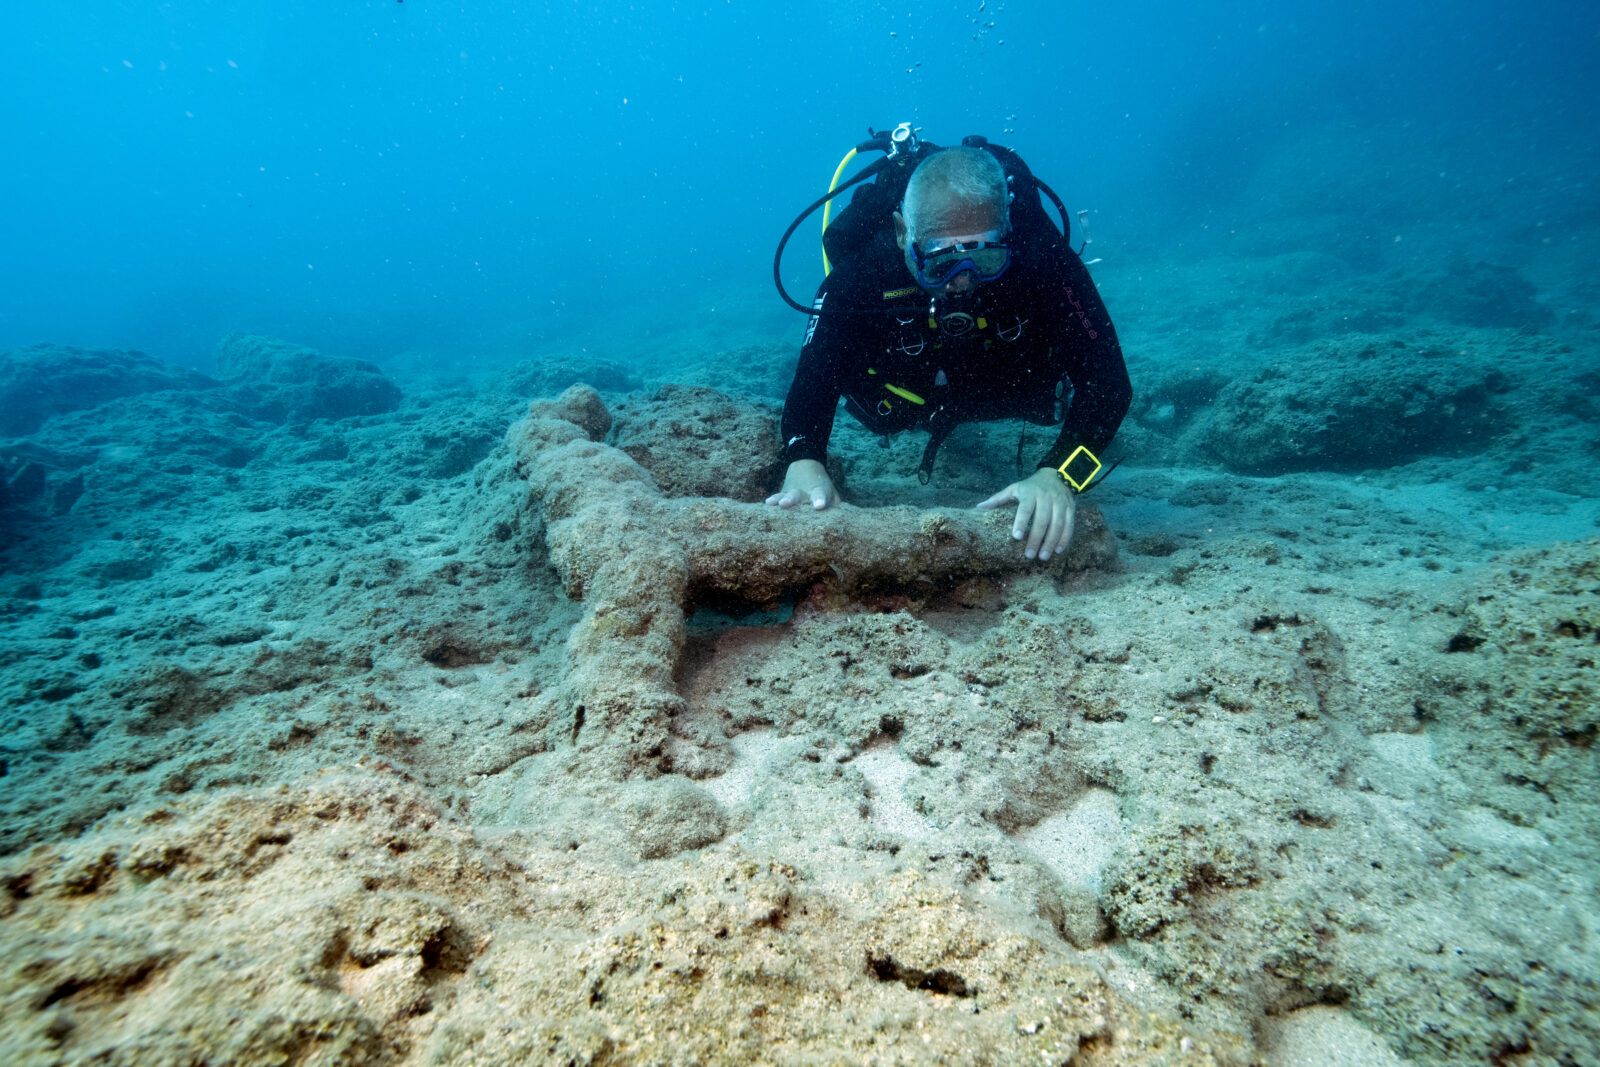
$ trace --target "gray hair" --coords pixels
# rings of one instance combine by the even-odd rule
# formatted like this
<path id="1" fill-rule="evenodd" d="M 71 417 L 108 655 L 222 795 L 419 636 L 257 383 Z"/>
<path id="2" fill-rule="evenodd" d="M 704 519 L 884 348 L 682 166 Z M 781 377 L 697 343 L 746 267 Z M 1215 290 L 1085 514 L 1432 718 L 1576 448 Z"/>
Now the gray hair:
<path id="1" fill-rule="evenodd" d="M 915 241 L 918 233 L 934 232 L 948 227 L 955 218 L 973 208 L 991 208 L 1002 229 L 1007 229 L 1010 195 L 1004 170 L 994 155 L 980 148 L 959 146 L 938 150 L 920 163 L 909 180 L 903 199 L 902 212 L 907 224 L 909 240 Z"/>

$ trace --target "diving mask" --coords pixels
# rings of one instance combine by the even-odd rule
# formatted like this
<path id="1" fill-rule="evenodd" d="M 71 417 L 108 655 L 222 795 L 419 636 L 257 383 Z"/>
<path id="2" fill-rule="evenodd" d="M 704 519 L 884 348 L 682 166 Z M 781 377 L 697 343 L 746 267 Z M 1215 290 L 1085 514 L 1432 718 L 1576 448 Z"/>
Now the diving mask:
<path id="1" fill-rule="evenodd" d="M 1002 241 L 1003 235 L 998 231 L 991 231 L 979 240 L 966 242 L 954 241 L 936 243 L 932 249 L 924 251 L 913 241 L 908 246 L 908 262 L 920 286 L 929 290 L 940 290 L 962 272 L 971 271 L 979 282 L 993 281 L 1005 272 L 1011 262 L 1011 249 Z"/>

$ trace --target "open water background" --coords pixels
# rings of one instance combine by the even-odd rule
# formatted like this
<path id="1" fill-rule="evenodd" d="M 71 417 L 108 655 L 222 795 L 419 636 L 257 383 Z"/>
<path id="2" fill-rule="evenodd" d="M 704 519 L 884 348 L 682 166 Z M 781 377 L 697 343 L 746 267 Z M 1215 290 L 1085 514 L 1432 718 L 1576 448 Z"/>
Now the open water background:
<path id="1" fill-rule="evenodd" d="M 822 190 L 839 157 L 872 126 L 911 120 L 942 144 L 976 131 L 1018 148 L 1075 209 L 1089 207 L 1099 248 L 1140 264 L 1205 249 L 1244 227 L 1287 224 L 1333 197 L 1369 203 L 1382 226 L 1337 241 L 1382 243 L 1427 226 L 1447 239 L 1426 249 L 1528 264 L 1548 241 L 1594 225 L 1600 13 L 1583 2 L 1088 4 L 1023 0 L 777 3 L 363 2 L 53 2 L 0 12 L 0 97 L 8 101 L 6 167 L 0 169 L 0 349 L 38 342 L 133 348 L 206 370 L 217 337 L 238 328 L 381 362 L 407 351 L 473 364 L 534 355 L 545 345 L 603 338 L 624 359 L 618 310 L 688 327 L 739 306 L 768 329 L 799 329 L 769 288 L 772 246 L 793 214 Z M 1345 174 L 1273 167 L 1317 129 L 1349 148 Z M 789 284 L 802 295 L 815 286 L 819 266 L 808 236 L 785 262 Z M 1550 225 L 1536 240 L 1504 220 Z"/>

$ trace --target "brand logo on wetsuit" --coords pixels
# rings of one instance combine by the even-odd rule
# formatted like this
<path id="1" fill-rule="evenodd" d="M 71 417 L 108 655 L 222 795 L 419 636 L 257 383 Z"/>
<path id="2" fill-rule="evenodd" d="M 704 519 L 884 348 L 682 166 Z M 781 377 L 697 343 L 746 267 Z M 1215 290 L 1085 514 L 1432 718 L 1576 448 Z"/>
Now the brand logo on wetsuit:
<path id="1" fill-rule="evenodd" d="M 814 313 L 810 318 L 809 324 L 802 343 L 802 347 L 809 345 L 816 330 L 820 317 Z M 813 311 L 821 311 L 827 294 L 823 293 L 818 295 L 813 305 Z"/>
<path id="2" fill-rule="evenodd" d="M 1091 340 L 1098 338 L 1098 333 L 1092 326 L 1081 304 L 1073 292 L 1071 286 L 1064 286 L 1064 292 L 1082 326 Z"/>

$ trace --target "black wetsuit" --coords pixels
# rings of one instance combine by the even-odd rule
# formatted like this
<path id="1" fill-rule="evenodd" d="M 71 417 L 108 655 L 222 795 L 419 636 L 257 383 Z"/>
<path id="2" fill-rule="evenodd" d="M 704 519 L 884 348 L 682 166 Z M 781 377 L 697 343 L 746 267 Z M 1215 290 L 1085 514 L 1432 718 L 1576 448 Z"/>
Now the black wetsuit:
<path id="1" fill-rule="evenodd" d="M 785 463 L 808 458 L 824 463 L 839 397 L 846 397 L 847 409 L 872 432 L 888 434 L 917 426 L 931 434 L 922 470 L 929 474 L 938 444 L 958 422 L 1021 418 L 1043 425 L 1061 424 L 1060 435 L 1037 465 L 1056 469 L 1081 444 L 1100 456 L 1111 442 L 1131 403 L 1132 389 L 1114 328 L 1085 266 L 1058 236 L 1038 242 L 1012 237 L 1013 261 L 1004 275 L 961 297 L 934 299 L 916 285 L 902 259 L 883 253 L 837 267 L 818 290 L 817 305 L 823 310 L 809 325 L 781 421 Z M 877 314 L 832 314 L 836 309 L 873 310 Z"/>

